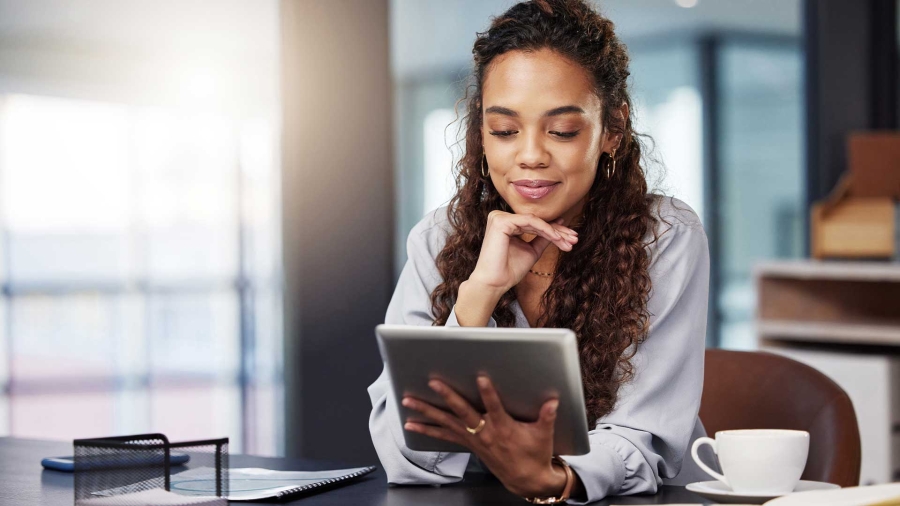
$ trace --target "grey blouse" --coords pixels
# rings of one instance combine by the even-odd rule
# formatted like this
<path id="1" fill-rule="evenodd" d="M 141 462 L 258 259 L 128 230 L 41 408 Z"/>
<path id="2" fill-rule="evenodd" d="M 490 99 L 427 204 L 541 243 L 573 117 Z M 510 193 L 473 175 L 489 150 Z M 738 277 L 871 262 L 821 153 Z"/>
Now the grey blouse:
<path id="1" fill-rule="evenodd" d="M 632 362 L 635 373 L 634 379 L 620 388 L 616 407 L 589 432 L 591 450 L 587 455 L 563 457 L 580 477 L 587 492 L 587 502 L 599 500 L 606 496 L 656 492 L 661 484 L 682 484 L 711 479 L 694 464 L 689 452 L 690 443 L 706 433 L 698 417 L 702 389 L 709 278 L 709 257 L 706 234 L 696 214 L 685 203 L 669 197 L 657 197 L 656 212 L 669 224 L 659 221 L 659 240 L 648 246 L 651 256 L 650 274 L 652 285 L 648 307 L 651 317 L 648 337 L 638 348 Z M 461 480 L 470 460 L 470 453 L 420 452 L 406 448 L 387 369 L 367 390 L 373 404 L 369 425 L 374 445 L 391 484 L 445 484 Z M 390 324 L 431 325 L 433 321 L 430 294 L 441 280 L 434 261 L 443 246 L 449 230 L 445 207 L 429 214 L 412 229 L 407 240 L 408 256 L 387 311 L 385 322 Z M 516 327 L 530 327 L 520 307 L 515 302 Z M 455 313 L 451 311 L 446 326 L 458 326 Z M 497 326 L 492 318 L 487 326 Z"/>

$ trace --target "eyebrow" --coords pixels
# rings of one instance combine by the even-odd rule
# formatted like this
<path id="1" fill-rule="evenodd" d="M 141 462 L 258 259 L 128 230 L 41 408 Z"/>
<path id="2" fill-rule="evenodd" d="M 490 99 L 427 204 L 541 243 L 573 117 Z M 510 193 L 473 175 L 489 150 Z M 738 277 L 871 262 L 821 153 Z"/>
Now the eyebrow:
<path id="1" fill-rule="evenodd" d="M 584 114 L 585 112 L 582 108 L 574 105 L 567 105 L 552 109 L 544 113 L 543 117 L 549 117 L 572 113 Z M 512 117 L 518 117 L 519 115 L 516 111 L 502 106 L 491 106 L 485 110 L 486 115 L 492 113 L 504 115 Z"/>

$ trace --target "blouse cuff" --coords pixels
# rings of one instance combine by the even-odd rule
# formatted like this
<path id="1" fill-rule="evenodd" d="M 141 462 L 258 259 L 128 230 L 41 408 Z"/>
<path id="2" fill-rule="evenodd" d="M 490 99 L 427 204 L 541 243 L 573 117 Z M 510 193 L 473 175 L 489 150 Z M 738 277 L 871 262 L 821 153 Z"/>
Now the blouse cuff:
<path id="1" fill-rule="evenodd" d="M 450 327 L 458 327 L 460 326 L 457 319 L 455 312 L 455 305 L 446 321 L 445 326 Z M 492 328 L 496 328 L 497 326 L 495 319 L 492 316 L 487 323 L 486 327 Z"/>
<path id="2" fill-rule="evenodd" d="M 564 460 L 578 476 L 586 491 L 586 501 L 579 501 L 575 498 L 570 498 L 567 502 L 571 504 L 587 504 L 616 493 L 622 488 L 626 474 L 625 461 L 614 449 L 601 444 L 593 445 L 589 454 L 577 456 L 563 456 Z"/>
<path id="3" fill-rule="evenodd" d="M 591 435 L 591 451 L 586 455 L 562 457 L 578 475 L 586 491 L 586 501 L 581 502 L 571 498 L 568 502 L 572 504 L 585 504 L 600 500 L 610 495 L 627 495 L 641 493 L 656 493 L 660 483 L 643 454 L 629 441 L 621 436 L 598 431 Z"/>

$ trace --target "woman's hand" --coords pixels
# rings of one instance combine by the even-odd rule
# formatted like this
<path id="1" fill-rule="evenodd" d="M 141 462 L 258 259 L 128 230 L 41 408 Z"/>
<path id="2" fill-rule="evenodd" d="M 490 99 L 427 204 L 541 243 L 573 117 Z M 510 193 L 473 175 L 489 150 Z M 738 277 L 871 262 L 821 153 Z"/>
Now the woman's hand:
<path id="1" fill-rule="evenodd" d="M 477 412 L 466 400 L 445 384 L 433 379 L 428 385 L 442 397 L 453 413 L 440 409 L 428 403 L 408 396 L 402 399 L 403 405 L 420 413 L 435 422 L 437 426 L 407 421 L 405 429 L 462 445 L 475 453 L 508 490 L 517 495 L 525 497 L 547 497 L 561 494 L 566 484 L 565 471 L 551 464 L 555 418 L 559 400 L 551 399 L 542 406 L 538 420 L 533 423 L 519 422 L 510 417 L 503 407 L 498 395 L 491 382 L 486 376 L 479 376 L 478 383 L 480 393 L 487 412 L 483 415 Z M 485 426 L 476 434 L 471 434 L 466 428 L 476 428 L 483 418 Z"/>
<path id="2" fill-rule="evenodd" d="M 562 219 L 549 223 L 531 214 L 514 214 L 494 210 L 488 216 L 485 234 L 477 264 L 469 279 L 483 286 L 505 292 L 519 283 L 540 258 L 545 250 L 551 243 L 563 251 L 570 251 L 578 239 L 575 231 L 564 226 Z M 535 236 L 529 243 L 520 237 L 526 234 Z"/>
<path id="3" fill-rule="evenodd" d="M 575 231 L 564 226 L 561 218 L 550 224 L 532 214 L 514 214 L 493 210 L 488 217 L 484 240 L 476 266 L 468 279 L 460 285 L 455 308 L 456 317 L 460 326 L 485 326 L 502 295 L 521 281 L 540 258 L 550 244 L 555 244 L 561 251 L 570 251 L 578 239 Z M 527 234 L 535 236 L 530 242 L 521 238 Z"/>

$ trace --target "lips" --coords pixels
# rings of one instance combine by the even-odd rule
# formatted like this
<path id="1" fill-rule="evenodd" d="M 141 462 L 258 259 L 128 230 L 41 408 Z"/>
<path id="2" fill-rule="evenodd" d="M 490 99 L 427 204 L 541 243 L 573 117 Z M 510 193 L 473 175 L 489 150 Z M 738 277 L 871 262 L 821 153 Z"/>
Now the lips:
<path id="1" fill-rule="evenodd" d="M 519 180 L 512 183 L 519 194 L 528 199 L 533 200 L 541 199 L 551 193 L 559 184 L 559 182 L 544 180 Z"/>

